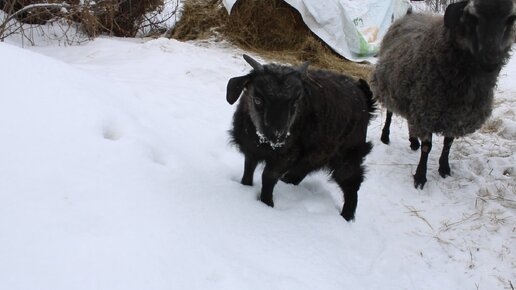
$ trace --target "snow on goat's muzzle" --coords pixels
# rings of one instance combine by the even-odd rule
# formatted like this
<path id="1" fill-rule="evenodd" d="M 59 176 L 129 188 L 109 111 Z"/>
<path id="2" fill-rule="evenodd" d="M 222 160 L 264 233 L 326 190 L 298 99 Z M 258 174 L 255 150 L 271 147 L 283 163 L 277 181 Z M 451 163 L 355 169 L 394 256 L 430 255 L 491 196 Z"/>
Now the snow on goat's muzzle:
<path id="1" fill-rule="evenodd" d="M 264 144 L 268 144 L 273 149 L 275 149 L 280 148 L 284 146 L 286 142 L 286 140 L 290 134 L 289 132 L 283 133 L 285 132 L 275 131 L 263 134 L 258 131 L 256 132 L 260 139 L 260 143 Z"/>

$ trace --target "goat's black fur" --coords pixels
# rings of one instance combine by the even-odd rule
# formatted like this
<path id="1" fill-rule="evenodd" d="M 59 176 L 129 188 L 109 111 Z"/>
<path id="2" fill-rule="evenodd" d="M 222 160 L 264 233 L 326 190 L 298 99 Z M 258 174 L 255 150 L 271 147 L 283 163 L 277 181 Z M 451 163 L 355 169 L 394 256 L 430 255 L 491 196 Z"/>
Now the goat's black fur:
<path id="1" fill-rule="evenodd" d="M 362 80 L 356 81 L 344 75 L 320 70 L 307 70 L 305 65 L 300 68 L 271 64 L 261 66 L 245 58 L 255 68 L 248 75 L 231 79 L 228 84 L 227 97 L 229 103 L 234 103 L 240 95 L 241 98 L 233 118 L 233 127 L 230 132 L 233 142 L 245 156 L 245 166 L 241 183 L 245 185 L 253 185 L 253 172 L 259 162 L 266 162 L 262 177 L 262 187 L 260 199 L 269 206 L 273 206 L 272 191 L 278 180 L 298 185 L 308 173 L 321 169 L 327 169 L 343 191 L 345 202 L 341 214 L 348 221 L 354 219 L 357 202 L 357 192 L 364 178 L 363 160 L 373 147 L 366 139 L 367 126 L 375 107 L 371 92 L 366 82 Z M 267 126 L 272 126 L 275 117 L 267 117 L 267 111 L 276 110 L 271 102 L 278 99 L 292 104 L 277 114 L 285 114 L 289 119 L 281 124 L 275 132 L 284 132 L 281 145 L 275 145 L 270 139 L 280 135 L 267 135 Z M 271 118 L 269 125 L 263 125 L 262 118 Z M 259 94 L 258 106 L 264 106 L 260 112 L 255 102 Z"/>

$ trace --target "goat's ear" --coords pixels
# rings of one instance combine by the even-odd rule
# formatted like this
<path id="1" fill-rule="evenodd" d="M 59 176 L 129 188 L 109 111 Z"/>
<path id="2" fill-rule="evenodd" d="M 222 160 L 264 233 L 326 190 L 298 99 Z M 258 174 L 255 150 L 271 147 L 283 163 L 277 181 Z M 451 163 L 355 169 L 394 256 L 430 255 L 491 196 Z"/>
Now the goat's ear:
<path id="1" fill-rule="evenodd" d="M 303 74 L 303 75 L 307 73 L 308 69 L 308 67 L 310 63 L 311 62 L 307 61 L 305 62 L 299 66 L 298 66 L 297 70 L 302 74 Z"/>
<path id="2" fill-rule="evenodd" d="M 245 86 L 249 80 L 249 75 L 245 75 L 245 76 L 236 77 L 232 78 L 228 81 L 226 99 L 229 104 L 233 104 L 237 101 L 241 94 Z"/>
<path id="3" fill-rule="evenodd" d="M 469 1 L 463 1 L 461 2 L 453 3 L 449 5 L 446 9 L 444 17 L 444 21 L 445 27 L 451 29 L 457 26 L 458 22 L 459 23 L 464 11 L 464 8 L 468 5 Z"/>

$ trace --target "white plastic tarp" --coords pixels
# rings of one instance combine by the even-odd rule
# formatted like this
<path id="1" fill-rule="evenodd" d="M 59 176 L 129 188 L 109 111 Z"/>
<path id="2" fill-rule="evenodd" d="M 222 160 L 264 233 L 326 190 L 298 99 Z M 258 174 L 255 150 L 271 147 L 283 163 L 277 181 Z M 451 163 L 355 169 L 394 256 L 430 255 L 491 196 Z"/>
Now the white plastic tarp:
<path id="1" fill-rule="evenodd" d="M 374 62 L 374 55 L 378 52 L 381 40 L 389 27 L 393 20 L 405 15 L 411 7 L 409 0 L 296 0 L 283 0 L 299 12 L 308 28 L 335 51 L 347 59 L 354 61 L 367 61 Z M 230 14 L 233 6 L 238 0 L 223 0 L 223 3 Z"/>

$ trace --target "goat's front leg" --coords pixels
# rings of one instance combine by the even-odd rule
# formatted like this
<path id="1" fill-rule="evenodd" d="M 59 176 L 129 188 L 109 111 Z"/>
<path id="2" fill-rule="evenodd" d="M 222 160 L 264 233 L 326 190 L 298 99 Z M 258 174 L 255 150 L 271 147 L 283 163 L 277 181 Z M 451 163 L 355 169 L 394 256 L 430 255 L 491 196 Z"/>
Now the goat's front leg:
<path id="1" fill-rule="evenodd" d="M 426 137 L 422 138 L 421 150 L 421 154 L 419 163 L 416 172 L 414 176 L 414 182 L 415 188 L 416 188 L 420 187 L 422 190 L 427 180 L 426 176 L 427 168 L 427 164 L 428 156 L 431 150 L 432 146 L 432 138 L 431 134 Z"/>
<path id="2" fill-rule="evenodd" d="M 277 162 L 267 162 L 263 171 L 262 176 L 262 187 L 261 191 L 260 200 L 264 203 L 272 207 L 274 206 L 273 197 L 273 190 L 280 177 L 285 173 L 287 167 L 285 163 Z"/>
<path id="3" fill-rule="evenodd" d="M 241 184 L 249 186 L 253 186 L 253 180 L 254 172 L 258 164 L 258 160 L 252 156 L 250 155 L 245 155 L 245 160 L 244 171 L 243 176 L 241 180 Z"/>
<path id="4" fill-rule="evenodd" d="M 454 139 L 453 137 L 445 137 L 444 139 L 444 143 L 442 152 L 439 161 L 439 170 L 438 170 L 442 178 L 443 177 L 444 178 L 451 175 L 451 170 L 449 164 L 449 155 L 450 149 Z"/>

